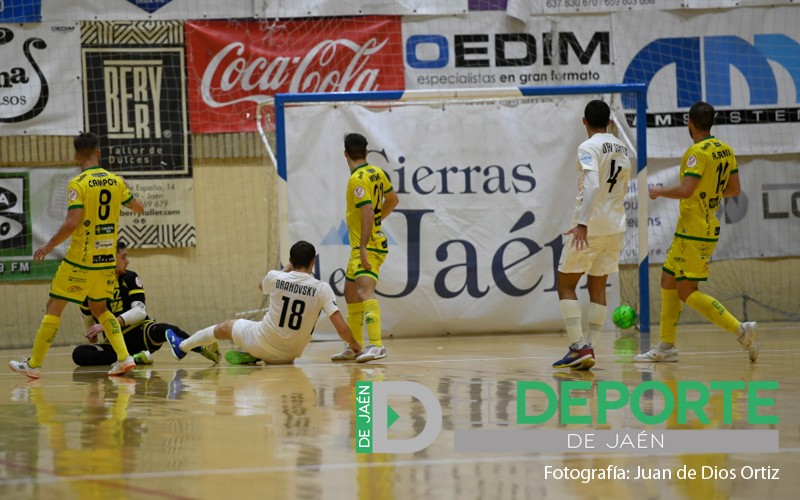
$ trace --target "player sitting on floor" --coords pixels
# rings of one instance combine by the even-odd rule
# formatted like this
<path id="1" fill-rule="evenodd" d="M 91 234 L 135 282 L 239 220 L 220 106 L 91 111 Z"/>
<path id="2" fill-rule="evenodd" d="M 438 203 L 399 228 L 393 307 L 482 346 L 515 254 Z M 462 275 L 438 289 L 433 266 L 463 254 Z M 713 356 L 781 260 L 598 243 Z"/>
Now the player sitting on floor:
<path id="1" fill-rule="evenodd" d="M 152 364 L 152 353 L 158 350 L 165 341 L 166 332 L 171 331 L 181 338 L 188 338 L 188 334 L 176 326 L 157 322 L 149 317 L 145 308 L 145 294 L 140 277 L 134 272 L 126 269 L 129 264 L 125 242 L 118 242 L 115 271 L 117 278 L 114 289 L 114 297 L 107 302 L 108 310 L 115 314 L 122 330 L 124 340 L 128 351 L 132 353 L 136 364 Z M 97 343 L 103 330 L 92 315 L 87 300 L 80 307 L 84 315 L 85 335 L 90 344 L 78 345 L 72 352 L 73 361 L 80 366 L 95 366 L 112 364 L 116 359 L 116 355 L 110 343 Z M 217 364 L 220 355 L 218 345 L 214 344 L 199 348 L 195 351 Z"/>

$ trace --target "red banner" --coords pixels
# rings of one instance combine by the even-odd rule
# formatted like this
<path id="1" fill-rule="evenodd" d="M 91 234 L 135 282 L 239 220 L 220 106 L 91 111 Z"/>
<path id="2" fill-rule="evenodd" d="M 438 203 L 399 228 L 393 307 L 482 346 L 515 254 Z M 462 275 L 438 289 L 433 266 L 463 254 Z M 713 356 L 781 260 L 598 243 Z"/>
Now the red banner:
<path id="1" fill-rule="evenodd" d="M 401 26 L 401 16 L 367 16 L 354 18 L 310 19 L 281 21 L 192 21 L 186 23 L 185 29 L 188 64 L 190 125 L 193 133 L 243 132 L 256 130 L 256 104 L 278 93 L 319 92 L 346 92 L 405 89 Z"/>

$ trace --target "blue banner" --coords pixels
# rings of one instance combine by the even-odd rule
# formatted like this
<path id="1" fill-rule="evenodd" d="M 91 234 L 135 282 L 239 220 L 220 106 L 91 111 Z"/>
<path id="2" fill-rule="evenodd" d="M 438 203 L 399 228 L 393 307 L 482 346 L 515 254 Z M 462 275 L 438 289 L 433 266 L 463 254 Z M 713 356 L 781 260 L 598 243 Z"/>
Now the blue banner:
<path id="1" fill-rule="evenodd" d="M 41 0 L 0 0 L 0 23 L 20 23 L 41 22 L 42 17 L 41 12 Z"/>
<path id="2" fill-rule="evenodd" d="M 146 11 L 151 14 L 172 1 L 173 0 L 128 0 L 129 2 Z"/>

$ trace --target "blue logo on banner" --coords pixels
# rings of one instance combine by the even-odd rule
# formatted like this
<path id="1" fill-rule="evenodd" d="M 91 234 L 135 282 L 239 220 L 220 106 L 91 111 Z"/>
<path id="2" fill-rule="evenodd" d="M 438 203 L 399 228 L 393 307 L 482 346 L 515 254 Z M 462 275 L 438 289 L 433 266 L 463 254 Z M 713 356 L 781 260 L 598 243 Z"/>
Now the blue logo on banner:
<path id="1" fill-rule="evenodd" d="M 705 36 L 702 45 L 700 37 L 658 39 L 648 44 L 633 58 L 625 72 L 623 83 L 644 83 L 648 85 L 662 68 L 674 64 L 676 71 L 677 107 L 688 108 L 695 102 L 702 99 L 702 80 L 705 76 L 705 100 L 715 106 L 731 106 L 731 67 L 735 68 L 744 78 L 749 89 L 750 106 L 778 104 L 778 88 L 775 75 L 769 61 L 781 66 L 788 72 L 796 88 L 800 89 L 800 43 L 783 34 L 761 34 L 755 36 L 752 44 L 737 36 Z M 626 108 L 635 108 L 635 97 L 623 93 L 623 103 Z M 800 91 L 796 100 L 800 103 Z"/>
<path id="2" fill-rule="evenodd" d="M 41 22 L 41 0 L 0 0 L 0 22 L 5 23 L 20 23 Z"/>
<path id="3" fill-rule="evenodd" d="M 172 1 L 173 0 L 128 0 L 128 2 L 133 4 L 151 14 Z"/>

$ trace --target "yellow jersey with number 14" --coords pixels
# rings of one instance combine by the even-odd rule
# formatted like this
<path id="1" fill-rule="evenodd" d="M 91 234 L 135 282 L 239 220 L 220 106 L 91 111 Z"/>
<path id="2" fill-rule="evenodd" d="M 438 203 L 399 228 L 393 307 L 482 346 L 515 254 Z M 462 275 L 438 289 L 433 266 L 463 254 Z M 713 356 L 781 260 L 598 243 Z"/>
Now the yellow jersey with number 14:
<path id="1" fill-rule="evenodd" d="M 383 199 L 385 194 L 390 192 L 394 189 L 384 171 L 378 167 L 369 164 L 365 164 L 358 167 L 352 172 L 348 182 L 346 200 L 346 219 L 349 232 L 350 244 L 352 248 L 359 248 L 361 239 L 361 207 L 367 204 L 371 204 L 374 212 L 374 223 L 372 227 L 372 233 L 367 243 L 367 250 L 384 253 L 388 252 L 388 246 L 386 238 L 381 229 Z"/>
<path id="2" fill-rule="evenodd" d="M 68 182 L 67 188 L 68 210 L 83 208 L 83 220 L 73 233 L 64 261 L 81 268 L 90 269 L 115 269 L 116 246 L 121 206 L 131 201 L 133 196 L 121 178 L 99 167 L 90 167 Z"/>
<path id="3" fill-rule="evenodd" d="M 694 240 L 715 242 L 719 239 L 720 225 L 715 214 L 723 199 L 723 193 L 731 175 L 738 172 L 736 160 L 732 148 L 712 135 L 688 148 L 681 161 L 680 174 L 681 181 L 686 175 L 699 179 L 699 183 L 693 194 L 689 198 L 680 200 L 680 213 L 675 236 Z"/>

